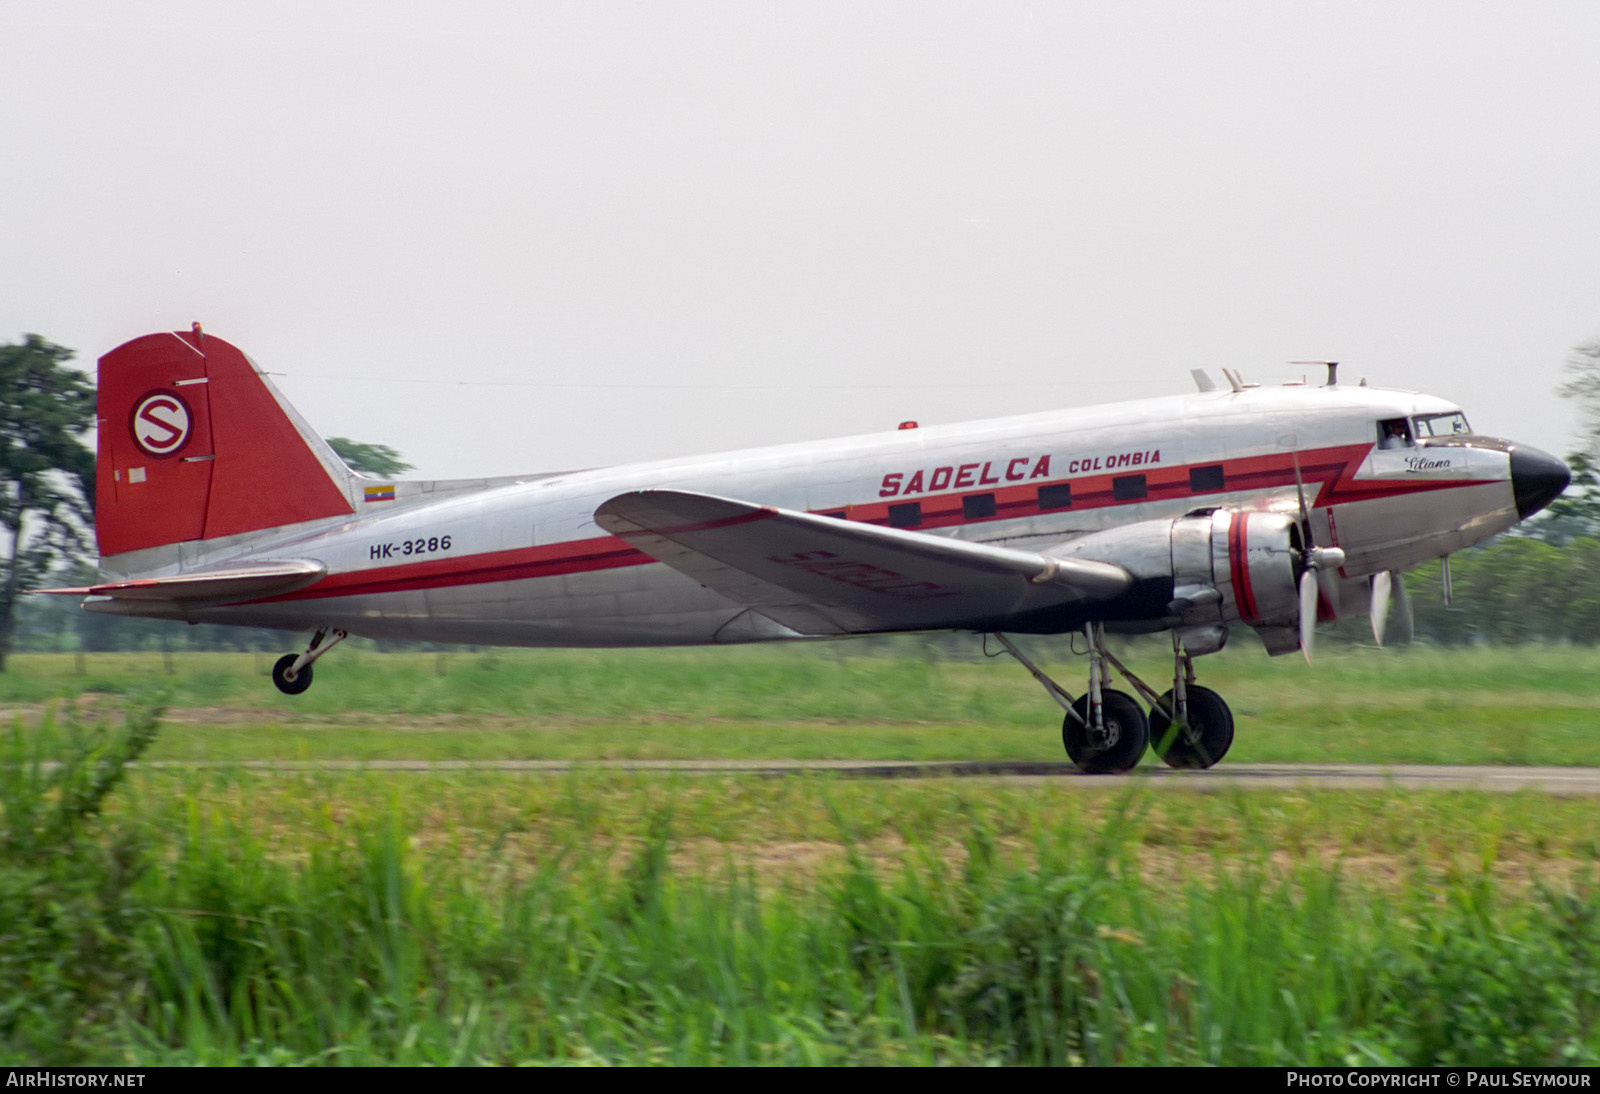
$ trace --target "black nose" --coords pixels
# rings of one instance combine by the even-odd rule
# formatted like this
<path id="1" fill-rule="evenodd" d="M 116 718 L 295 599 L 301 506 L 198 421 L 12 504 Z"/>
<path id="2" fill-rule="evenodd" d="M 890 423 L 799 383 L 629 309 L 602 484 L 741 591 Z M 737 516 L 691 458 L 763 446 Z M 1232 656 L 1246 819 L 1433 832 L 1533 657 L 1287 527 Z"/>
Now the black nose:
<path id="1" fill-rule="evenodd" d="M 1564 462 L 1535 448 L 1517 444 L 1509 454 L 1510 471 L 1515 501 L 1520 518 L 1525 519 L 1542 509 L 1565 490 L 1571 479 L 1571 472 Z"/>

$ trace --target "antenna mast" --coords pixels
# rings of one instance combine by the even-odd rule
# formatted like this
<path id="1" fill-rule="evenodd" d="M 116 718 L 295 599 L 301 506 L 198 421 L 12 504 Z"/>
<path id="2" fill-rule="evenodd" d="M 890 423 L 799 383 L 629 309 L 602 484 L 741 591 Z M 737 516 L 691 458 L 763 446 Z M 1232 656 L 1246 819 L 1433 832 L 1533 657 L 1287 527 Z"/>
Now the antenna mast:
<path id="1" fill-rule="evenodd" d="M 1321 365 L 1327 368 L 1327 380 L 1324 386 L 1332 387 L 1337 385 L 1337 373 L 1339 362 L 1335 361 L 1322 360 L 1318 361 L 1291 361 L 1290 364 L 1306 366 L 1311 365 Z"/>

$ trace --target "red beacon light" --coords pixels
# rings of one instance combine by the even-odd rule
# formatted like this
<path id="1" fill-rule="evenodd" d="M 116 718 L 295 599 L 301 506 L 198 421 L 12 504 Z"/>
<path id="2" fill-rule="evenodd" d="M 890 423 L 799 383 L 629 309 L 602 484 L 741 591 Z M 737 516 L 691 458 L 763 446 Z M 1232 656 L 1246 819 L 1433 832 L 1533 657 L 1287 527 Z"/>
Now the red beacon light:
<path id="1" fill-rule="evenodd" d="M 914 420 L 907 420 L 899 423 L 898 428 L 900 430 L 918 429 L 918 422 Z"/>

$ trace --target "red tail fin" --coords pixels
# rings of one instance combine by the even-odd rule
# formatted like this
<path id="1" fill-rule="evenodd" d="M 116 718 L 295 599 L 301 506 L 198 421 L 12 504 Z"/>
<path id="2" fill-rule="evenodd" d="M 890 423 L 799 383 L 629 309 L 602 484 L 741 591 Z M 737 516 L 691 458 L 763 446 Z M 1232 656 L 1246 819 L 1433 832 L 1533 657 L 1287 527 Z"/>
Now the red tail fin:
<path id="1" fill-rule="evenodd" d="M 348 485 L 340 480 L 341 467 L 322 442 L 297 421 L 243 353 L 227 342 L 197 331 L 155 334 L 128 341 L 99 359 L 96 530 L 102 557 L 183 541 L 212 539 L 352 512 Z"/>

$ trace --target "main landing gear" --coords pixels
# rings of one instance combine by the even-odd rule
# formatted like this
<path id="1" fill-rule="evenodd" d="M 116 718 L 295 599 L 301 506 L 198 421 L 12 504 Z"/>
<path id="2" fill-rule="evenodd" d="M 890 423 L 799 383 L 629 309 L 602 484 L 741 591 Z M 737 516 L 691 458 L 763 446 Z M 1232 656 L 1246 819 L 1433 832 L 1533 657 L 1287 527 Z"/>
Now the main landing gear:
<path id="1" fill-rule="evenodd" d="M 332 639 L 324 645 L 324 640 L 329 634 L 329 628 L 318 629 L 304 653 L 284 655 L 275 663 L 271 672 L 273 683 L 281 692 L 291 695 L 301 694 L 309 688 L 313 679 L 312 664 L 347 637 L 347 632 L 342 630 L 332 630 Z"/>
<path id="2" fill-rule="evenodd" d="M 1172 768 L 1206 769 L 1221 760 L 1232 744 L 1234 727 L 1231 710 L 1215 691 L 1195 684 L 1192 659 L 1174 634 L 1174 688 L 1159 696 L 1105 648 L 1103 623 L 1092 623 L 1085 627 L 1090 662 L 1088 693 L 1076 699 L 1036 666 L 1003 633 L 994 635 L 1007 652 L 1024 666 L 1066 712 L 1061 736 L 1069 758 L 1087 774 L 1124 773 L 1137 765 L 1147 746 Z M 1148 719 L 1134 696 L 1103 686 L 1109 664 L 1152 705 Z"/>

